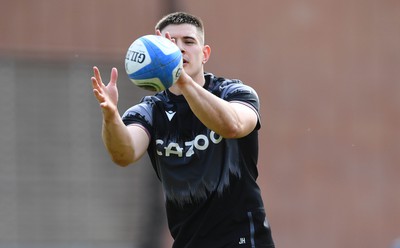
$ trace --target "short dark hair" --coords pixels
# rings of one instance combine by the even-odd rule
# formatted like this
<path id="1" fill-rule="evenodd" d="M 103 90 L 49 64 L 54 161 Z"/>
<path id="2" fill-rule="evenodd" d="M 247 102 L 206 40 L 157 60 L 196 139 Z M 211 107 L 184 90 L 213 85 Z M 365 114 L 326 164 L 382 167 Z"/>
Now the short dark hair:
<path id="1" fill-rule="evenodd" d="M 162 31 L 166 26 L 170 25 L 189 24 L 195 26 L 200 33 L 204 43 L 204 26 L 202 20 L 198 17 L 188 13 L 184 12 L 175 12 L 167 15 L 160 19 L 160 21 L 156 24 L 155 29 L 158 30 Z"/>

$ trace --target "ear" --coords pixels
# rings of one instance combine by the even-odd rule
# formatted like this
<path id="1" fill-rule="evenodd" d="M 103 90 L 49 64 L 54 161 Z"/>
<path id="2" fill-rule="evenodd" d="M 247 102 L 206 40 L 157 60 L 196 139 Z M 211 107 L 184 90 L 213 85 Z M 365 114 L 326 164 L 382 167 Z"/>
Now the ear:
<path id="1" fill-rule="evenodd" d="M 204 45 L 203 50 L 203 64 L 204 64 L 209 60 L 211 53 L 211 47 L 208 45 Z"/>

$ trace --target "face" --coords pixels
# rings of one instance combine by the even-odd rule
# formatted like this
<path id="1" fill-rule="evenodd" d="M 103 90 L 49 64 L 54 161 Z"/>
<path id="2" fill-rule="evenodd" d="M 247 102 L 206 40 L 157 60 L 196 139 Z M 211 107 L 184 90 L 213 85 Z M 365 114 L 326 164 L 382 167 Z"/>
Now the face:
<path id="1" fill-rule="evenodd" d="M 203 66 L 207 61 L 209 57 L 210 53 L 210 46 L 204 45 L 200 34 L 195 26 L 188 24 L 181 24 L 179 25 L 169 25 L 164 28 L 162 32 L 163 37 L 168 32 L 177 45 L 180 49 L 182 53 L 183 57 L 183 66 L 186 73 L 190 76 L 196 81 L 204 79 L 204 71 Z"/>

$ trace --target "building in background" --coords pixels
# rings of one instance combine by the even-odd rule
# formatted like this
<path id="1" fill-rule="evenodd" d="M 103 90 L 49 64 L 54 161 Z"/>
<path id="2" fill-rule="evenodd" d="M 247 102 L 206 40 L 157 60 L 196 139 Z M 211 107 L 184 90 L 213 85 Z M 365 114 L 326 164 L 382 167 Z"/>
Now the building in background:
<path id="1" fill-rule="evenodd" d="M 91 67 L 98 64 L 106 79 L 112 66 L 119 68 L 120 112 L 124 110 L 148 93 L 133 86 L 124 75 L 123 61 L 126 49 L 136 37 L 153 32 L 155 22 L 166 12 L 172 10 L 186 10 L 203 18 L 206 26 L 206 41 L 213 49 L 207 69 L 218 75 L 241 79 L 258 91 L 261 100 L 262 128 L 260 134 L 261 146 L 259 163 L 261 184 L 275 241 L 282 248 L 390 247 L 399 234 L 400 144 L 400 45 L 400 2 L 387 0 L 359 1 L 355 0 L 307 1 L 253 1 L 245 4 L 239 0 L 172 1 L 74 0 L 70 1 L 38 0 L 2 0 L 0 18 L 0 248 L 26 247 L 55 248 L 68 247 L 169 248 L 161 187 L 146 157 L 136 166 L 120 168 L 112 164 L 100 139 L 101 116 L 90 86 Z"/>

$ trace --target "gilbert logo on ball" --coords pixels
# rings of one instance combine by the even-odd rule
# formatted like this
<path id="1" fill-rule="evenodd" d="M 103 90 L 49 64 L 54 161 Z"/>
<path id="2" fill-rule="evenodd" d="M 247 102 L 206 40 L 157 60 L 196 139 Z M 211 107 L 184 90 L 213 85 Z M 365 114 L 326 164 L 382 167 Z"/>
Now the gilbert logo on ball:
<path id="1" fill-rule="evenodd" d="M 125 68 L 129 78 L 136 85 L 144 89 L 158 92 L 166 89 L 173 85 L 179 77 L 181 72 L 183 62 L 182 61 L 182 54 L 178 46 L 165 37 L 154 35 L 145 35 L 135 40 L 128 49 L 125 59 Z"/>

